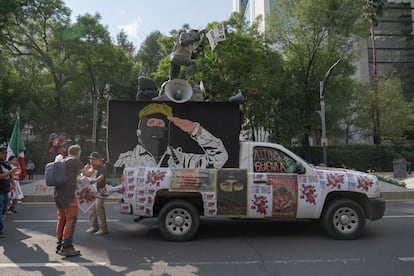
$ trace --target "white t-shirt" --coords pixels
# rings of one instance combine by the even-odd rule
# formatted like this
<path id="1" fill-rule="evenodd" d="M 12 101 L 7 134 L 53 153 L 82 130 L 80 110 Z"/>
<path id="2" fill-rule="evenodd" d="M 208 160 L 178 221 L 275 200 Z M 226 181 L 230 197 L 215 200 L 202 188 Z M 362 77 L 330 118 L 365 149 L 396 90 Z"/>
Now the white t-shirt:
<path id="1" fill-rule="evenodd" d="M 64 158 L 65 157 L 61 154 L 58 154 L 55 158 L 54 162 L 55 160 L 55 162 L 59 162 L 63 160 Z"/>

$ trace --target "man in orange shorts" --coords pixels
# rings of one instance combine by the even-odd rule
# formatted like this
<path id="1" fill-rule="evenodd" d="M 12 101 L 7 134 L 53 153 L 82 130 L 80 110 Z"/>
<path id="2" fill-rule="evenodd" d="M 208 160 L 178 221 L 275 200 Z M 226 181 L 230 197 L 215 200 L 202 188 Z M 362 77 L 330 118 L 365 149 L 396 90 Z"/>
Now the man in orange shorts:
<path id="1" fill-rule="evenodd" d="M 69 156 L 63 160 L 66 164 L 66 169 L 68 180 L 65 184 L 55 187 L 54 198 L 57 209 L 57 226 L 56 231 L 58 242 L 56 253 L 67 257 L 80 255 L 80 251 L 76 250 L 73 245 L 73 236 L 76 223 L 77 220 L 78 208 L 75 196 L 75 192 L 77 183 L 77 176 L 81 173 L 89 177 L 93 172 L 89 166 L 84 167 L 80 159 L 81 153 L 81 149 L 79 145 L 71 145 L 68 150 Z"/>

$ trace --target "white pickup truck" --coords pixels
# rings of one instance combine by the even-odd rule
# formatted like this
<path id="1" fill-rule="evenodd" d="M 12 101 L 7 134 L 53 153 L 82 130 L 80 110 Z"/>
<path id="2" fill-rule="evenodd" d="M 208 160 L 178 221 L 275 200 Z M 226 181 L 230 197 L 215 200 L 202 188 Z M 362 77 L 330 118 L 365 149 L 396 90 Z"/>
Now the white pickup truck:
<path id="1" fill-rule="evenodd" d="M 123 184 L 124 193 L 120 212 L 137 216 L 136 221 L 146 217 L 158 217 L 159 230 L 164 238 L 174 241 L 185 241 L 194 237 L 200 225 L 200 216 L 255 219 L 284 220 L 300 220 L 304 219 L 319 220 L 328 234 L 336 239 L 355 239 L 362 235 L 367 218 L 373 221 L 382 218 L 385 210 L 385 201 L 381 198 L 378 179 L 373 175 L 356 171 L 323 167 L 315 167 L 279 144 L 255 142 L 241 142 L 239 153 L 239 168 L 203 169 L 192 169 L 149 167 L 124 167 Z"/>

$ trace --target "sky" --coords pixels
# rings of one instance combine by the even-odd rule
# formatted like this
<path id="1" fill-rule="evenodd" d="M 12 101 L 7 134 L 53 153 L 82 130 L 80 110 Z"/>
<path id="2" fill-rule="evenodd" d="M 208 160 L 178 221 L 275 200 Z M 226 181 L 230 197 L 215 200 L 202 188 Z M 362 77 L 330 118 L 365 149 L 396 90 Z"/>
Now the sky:
<path id="1" fill-rule="evenodd" d="M 127 34 L 129 40 L 133 42 L 134 46 L 138 49 L 145 38 L 152 32 L 157 30 L 167 36 L 171 30 L 180 28 L 187 23 L 193 28 L 198 29 L 205 28 L 208 23 L 215 21 L 219 22 L 229 19 L 232 12 L 232 0 L 114 0 L 63 0 L 66 6 L 72 10 L 72 22 L 75 22 L 78 15 L 82 15 L 88 13 L 94 15 L 97 11 L 101 16 L 101 24 L 107 27 L 115 43 L 116 41 L 116 35 L 123 29 Z"/>

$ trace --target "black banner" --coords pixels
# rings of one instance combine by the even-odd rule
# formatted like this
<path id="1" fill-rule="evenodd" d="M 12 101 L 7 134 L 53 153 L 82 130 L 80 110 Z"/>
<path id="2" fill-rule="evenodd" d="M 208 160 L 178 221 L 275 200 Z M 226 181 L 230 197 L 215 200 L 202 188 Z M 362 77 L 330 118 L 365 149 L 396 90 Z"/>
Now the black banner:
<path id="1" fill-rule="evenodd" d="M 232 103 L 202 102 L 188 102 L 179 104 L 172 102 L 138 101 L 110 101 L 109 105 L 108 138 L 110 161 L 118 167 L 129 167 L 144 166 L 190 168 L 217 168 L 228 167 L 237 168 L 239 163 L 239 146 L 240 114 L 239 105 Z"/>

